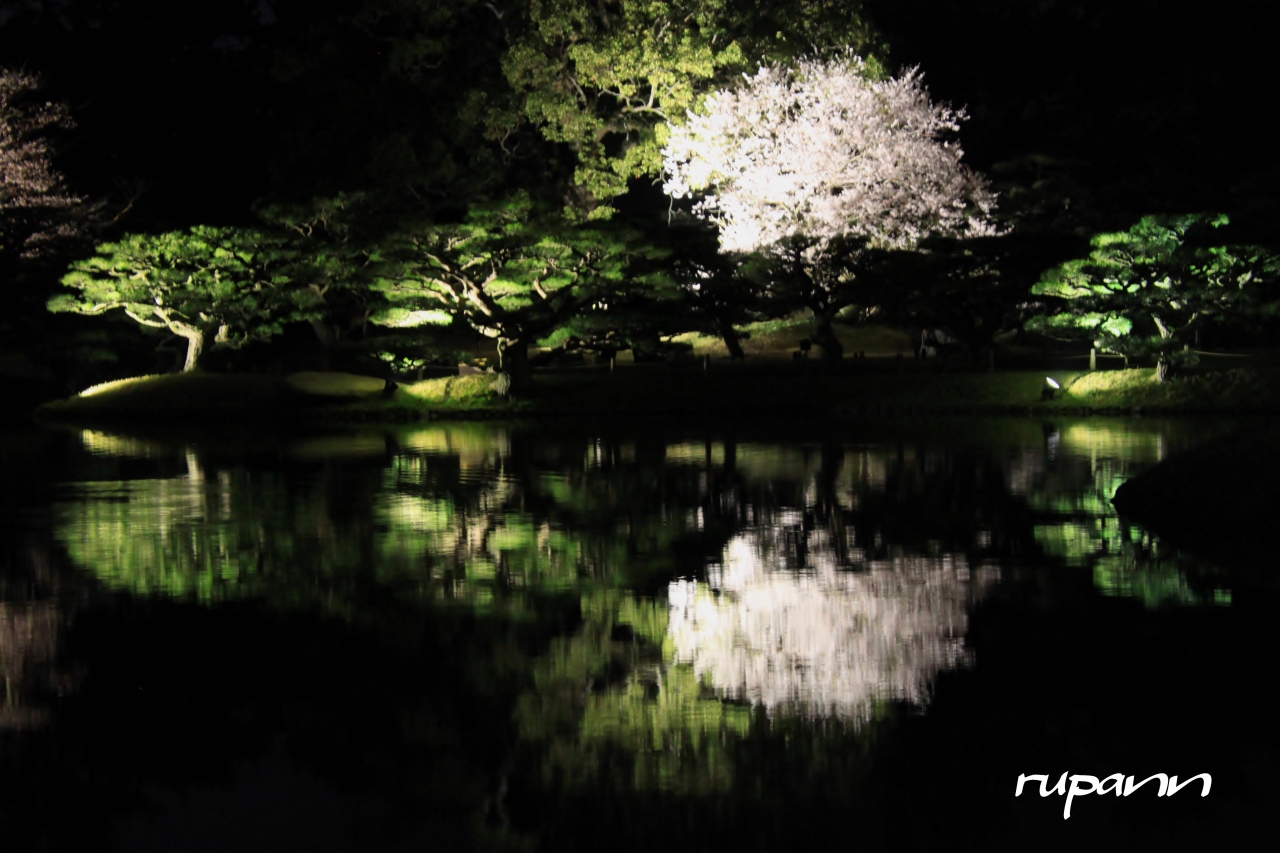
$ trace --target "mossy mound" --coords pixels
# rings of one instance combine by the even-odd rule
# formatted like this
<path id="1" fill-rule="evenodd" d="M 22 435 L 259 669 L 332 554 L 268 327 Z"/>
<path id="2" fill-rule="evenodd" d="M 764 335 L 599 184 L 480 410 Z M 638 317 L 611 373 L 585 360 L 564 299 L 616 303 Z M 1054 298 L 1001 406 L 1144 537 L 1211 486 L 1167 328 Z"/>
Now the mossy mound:
<path id="1" fill-rule="evenodd" d="M 450 411 L 487 410 L 503 410 L 521 407 L 522 403 L 510 401 L 498 391 L 499 374 L 472 374 L 463 376 L 453 376 L 428 379 L 401 386 L 404 395 L 418 405 L 431 409 L 443 408 Z"/>
<path id="2" fill-rule="evenodd" d="M 75 396 L 45 404 L 36 410 L 36 418 L 55 421 L 196 420 L 252 421 L 309 416 L 322 408 L 362 401 L 381 401 L 384 380 L 347 374 L 297 374 L 287 377 L 253 374 L 221 374 L 187 373 L 122 379 L 92 387 Z"/>
<path id="3" fill-rule="evenodd" d="M 1063 383 L 1063 389 L 1056 399 L 1060 405 L 1152 410 L 1215 411 L 1280 411 L 1280 390 L 1277 386 L 1280 372 L 1268 365 L 1200 372 L 1177 377 L 1165 382 L 1157 382 L 1153 368 L 1093 372 L 1080 375 Z"/>
<path id="4" fill-rule="evenodd" d="M 86 415 L 98 416 L 151 414 L 161 416 L 175 412 L 234 413 L 257 410 L 273 410 L 294 399 L 294 392 L 285 378 L 261 375 L 235 375 L 188 373 L 123 379 L 94 386 L 77 395 L 46 404 L 36 411 L 39 416 L 71 419 Z"/>
<path id="5" fill-rule="evenodd" d="M 250 374 L 210 374 L 196 373 L 138 377 L 107 382 L 72 397 L 48 403 L 36 410 L 37 419 L 67 422 L 119 421 L 166 421 L 257 422 L 265 419 L 296 421 L 344 419 L 403 421 L 425 416 L 430 412 L 480 412 L 513 410 L 522 404 L 507 402 L 497 391 L 498 375 L 486 374 L 439 378 L 390 388 L 384 379 L 345 373 L 304 372 L 284 377 Z"/>

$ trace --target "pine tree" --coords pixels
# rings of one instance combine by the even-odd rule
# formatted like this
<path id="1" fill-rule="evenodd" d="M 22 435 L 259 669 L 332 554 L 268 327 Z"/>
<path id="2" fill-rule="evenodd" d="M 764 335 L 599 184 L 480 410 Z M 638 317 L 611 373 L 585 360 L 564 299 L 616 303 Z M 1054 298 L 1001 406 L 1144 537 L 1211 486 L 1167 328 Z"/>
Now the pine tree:
<path id="1" fill-rule="evenodd" d="M 126 235 L 120 242 L 99 244 L 93 257 L 74 263 L 62 284 L 74 292 L 53 297 L 48 306 L 50 311 L 97 315 L 118 309 L 143 326 L 166 329 L 188 342 L 183 371 L 195 370 L 204 352 L 213 345 L 233 346 L 279 334 L 286 322 L 309 320 L 323 305 L 309 284 L 315 279 L 311 255 L 301 252 L 290 237 L 244 229 L 197 226 L 185 232 Z"/>

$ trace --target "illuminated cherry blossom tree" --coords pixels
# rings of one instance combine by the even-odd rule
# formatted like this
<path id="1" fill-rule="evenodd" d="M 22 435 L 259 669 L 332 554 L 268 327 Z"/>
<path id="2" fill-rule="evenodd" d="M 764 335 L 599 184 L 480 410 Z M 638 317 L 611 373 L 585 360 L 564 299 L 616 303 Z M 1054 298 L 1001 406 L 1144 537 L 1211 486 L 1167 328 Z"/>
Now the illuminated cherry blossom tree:
<path id="1" fill-rule="evenodd" d="M 860 301 L 853 280 L 866 276 L 868 251 L 911 249 L 926 236 L 965 237 L 996 233 L 990 217 L 996 200 L 984 179 L 961 163 L 962 151 L 953 138 L 964 112 L 931 102 L 917 69 L 889 79 L 876 79 L 862 59 L 847 52 L 829 60 L 805 59 L 793 67 L 765 66 L 736 89 L 714 92 L 700 111 L 689 113 L 685 125 L 672 127 L 664 152 L 665 188 L 672 197 L 695 197 L 694 213 L 718 225 L 723 252 L 760 252 L 778 260 L 778 282 L 814 313 L 816 340 L 828 356 L 841 354 L 829 327 L 837 312 Z"/>

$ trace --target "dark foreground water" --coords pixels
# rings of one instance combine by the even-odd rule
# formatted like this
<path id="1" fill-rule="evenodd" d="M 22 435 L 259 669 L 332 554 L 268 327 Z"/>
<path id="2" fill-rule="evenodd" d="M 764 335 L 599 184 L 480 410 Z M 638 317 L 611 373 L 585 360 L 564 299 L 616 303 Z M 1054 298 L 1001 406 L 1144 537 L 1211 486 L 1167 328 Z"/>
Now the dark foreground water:
<path id="1" fill-rule="evenodd" d="M 0 850 L 243 851 L 1057 850 L 1272 849 L 1280 842 L 1280 734 L 1273 700 L 1279 615 L 1267 565 L 1238 576 L 1165 547 L 1110 510 L 1115 486 L 1162 457 L 1231 429 L 1218 422 L 962 420 L 828 425 L 797 431 L 745 425 L 434 424 L 400 431 L 311 437 L 220 433 L 141 437 L 95 431 L 9 431 L 0 447 L 0 677 Z M 1019 774 L 1095 776 L 1108 792 L 1066 799 L 1031 783 L 1015 798 Z M 1162 798 L 1157 780 L 1125 796 L 1116 773 L 1142 780 L 1153 774 L 1211 775 Z"/>

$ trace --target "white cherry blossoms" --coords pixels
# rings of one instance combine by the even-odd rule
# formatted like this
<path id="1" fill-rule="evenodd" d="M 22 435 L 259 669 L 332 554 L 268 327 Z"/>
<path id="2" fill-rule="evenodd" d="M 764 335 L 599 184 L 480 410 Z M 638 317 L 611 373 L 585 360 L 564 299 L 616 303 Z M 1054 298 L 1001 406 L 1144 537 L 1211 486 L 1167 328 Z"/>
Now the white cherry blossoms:
<path id="1" fill-rule="evenodd" d="M 671 197 L 699 197 L 693 212 L 719 225 L 723 251 L 764 251 L 798 237 L 820 246 L 837 237 L 856 237 L 877 248 L 909 249 L 925 236 L 979 236 L 998 233 L 990 218 L 996 200 L 983 177 L 961 164 L 962 150 L 950 137 L 965 117 L 962 111 L 932 103 L 916 68 L 892 79 L 873 79 L 862 59 L 851 53 L 828 60 L 801 60 L 795 67 L 765 66 L 736 89 L 712 93 L 699 112 L 690 112 L 684 125 L 671 127 L 664 151 L 665 190 Z"/>

